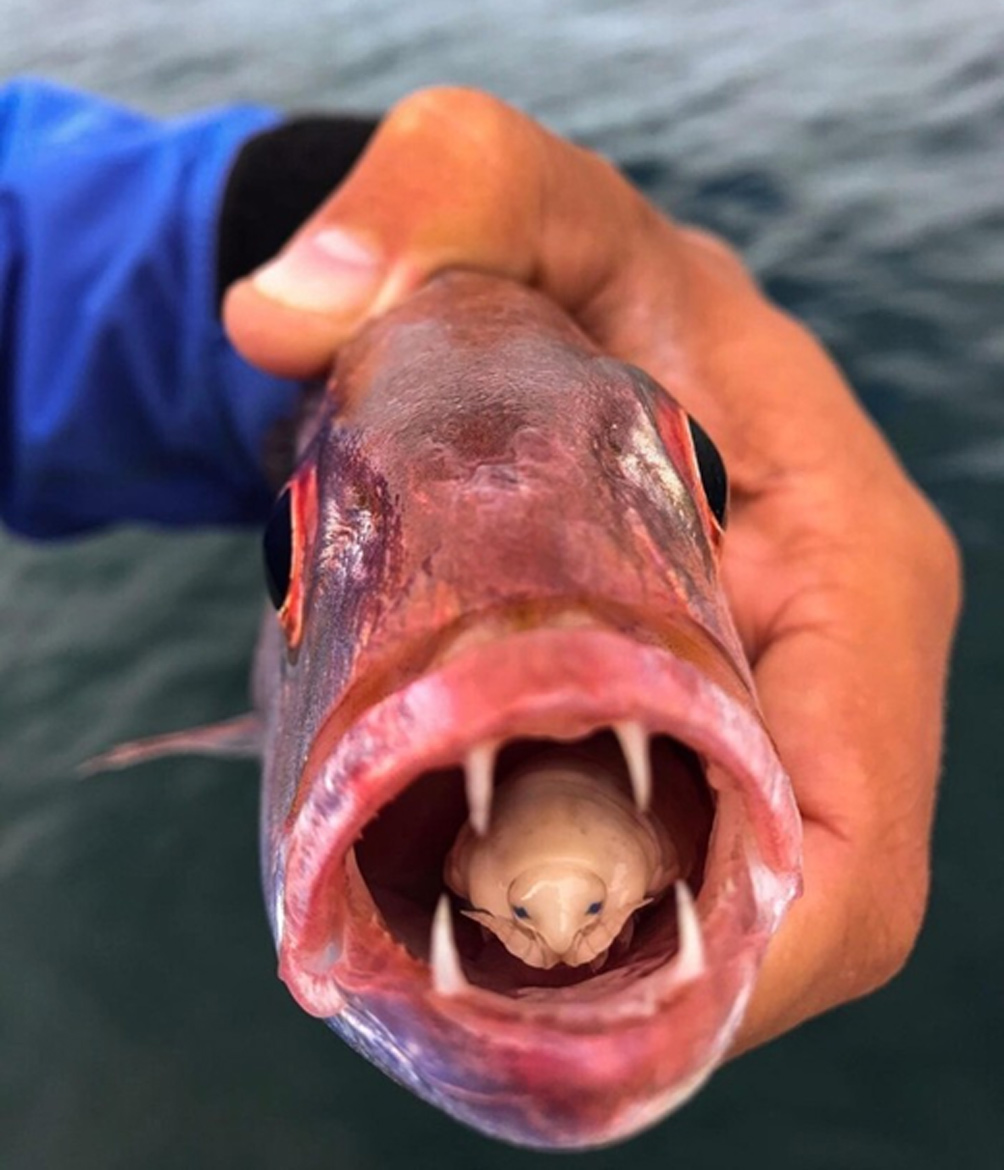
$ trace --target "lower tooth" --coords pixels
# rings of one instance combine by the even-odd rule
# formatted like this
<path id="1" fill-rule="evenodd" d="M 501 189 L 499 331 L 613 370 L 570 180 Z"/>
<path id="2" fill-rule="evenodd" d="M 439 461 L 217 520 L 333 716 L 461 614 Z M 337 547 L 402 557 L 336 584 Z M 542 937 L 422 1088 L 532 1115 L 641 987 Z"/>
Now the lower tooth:
<path id="1" fill-rule="evenodd" d="M 358 862 L 354 845 L 347 853 L 345 859 L 345 872 L 348 896 L 358 913 L 379 914 L 368 885 L 361 873 Z"/>
<path id="2" fill-rule="evenodd" d="M 437 994 L 448 997 L 464 993 L 470 987 L 462 969 L 453 931 L 452 912 L 448 896 L 444 893 L 440 897 L 433 919 L 430 950 L 430 962 L 433 988 Z"/>
<path id="3" fill-rule="evenodd" d="M 678 880 L 675 885 L 679 942 L 679 950 L 673 965 L 674 969 L 674 978 L 681 983 L 689 982 L 703 975 L 706 970 L 706 956 L 700 923 L 692 895 L 686 883 Z"/>

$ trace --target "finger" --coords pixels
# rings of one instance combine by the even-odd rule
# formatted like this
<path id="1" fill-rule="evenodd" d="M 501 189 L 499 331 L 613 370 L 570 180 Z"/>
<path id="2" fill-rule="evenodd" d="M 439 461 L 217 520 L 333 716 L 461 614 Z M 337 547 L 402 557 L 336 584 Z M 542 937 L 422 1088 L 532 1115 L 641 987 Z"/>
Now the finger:
<path id="1" fill-rule="evenodd" d="M 571 309 L 617 266 L 619 248 L 629 221 L 644 209 L 643 200 L 600 159 L 553 136 L 536 123 L 488 95 L 466 90 L 432 89 L 408 97 L 390 112 L 348 181 L 300 230 L 277 260 L 233 289 L 226 304 L 227 323 L 236 344 L 250 359 L 278 372 L 306 375 L 323 371 L 340 342 L 368 316 L 386 309 L 435 272 L 450 267 L 474 268 L 540 284 Z"/>
<path id="2" fill-rule="evenodd" d="M 722 446 L 737 486 L 773 475 L 772 450 L 785 458 L 792 443 L 808 461 L 816 457 L 835 431 L 852 427 L 867 442 L 867 425 L 841 381 L 827 368 L 824 377 L 806 381 L 790 350 L 797 328 L 769 306 L 736 258 L 709 234 L 675 226 L 649 204 L 604 160 L 553 135 L 537 123 L 486 94 L 442 87 L 412 95 L 392 110 L 349 179 L 295 236 L 276 260 L 230 290 L 224 309 L 233 341 L 250 361 L 281 375 L 303 377 L 326 373 L 340 344 L 368 317 L 386 310 L 435 272 L 450 267 L 469 267 L 534 283 L 575 315 L 605 349 L 648 369 L 696 415 Z"/>
<path id="3" fill-rule="evenodd" d="M 833 480 L 826 489 L 804 484 L 804 495 L 781 509 L 783 520 L 801 512 L 809 523 L 773 526 L 766 534 L 734 529 L 722 564 L 732 593 L 750 600 L 742 607 L 748 626 L 763 621 L 762 636 L 752 638 L 755 676 L 763 712 L 790 775 L 804 823 L 805 889 L 772 942 L 739 1043 L 747 1048 L 835 1004 L 866 993 L 890 979 L 904 963 L 919 931 L 927 898 L 929 849 L 942 738 L 947 662 L 960 604 L 961 570 L 954 541 L 930 505 L 897 474 L 890 459 L 884 480 L 862 485 L 849 478 Z M 758 613 L 764 596 L 774 599 Z"/>

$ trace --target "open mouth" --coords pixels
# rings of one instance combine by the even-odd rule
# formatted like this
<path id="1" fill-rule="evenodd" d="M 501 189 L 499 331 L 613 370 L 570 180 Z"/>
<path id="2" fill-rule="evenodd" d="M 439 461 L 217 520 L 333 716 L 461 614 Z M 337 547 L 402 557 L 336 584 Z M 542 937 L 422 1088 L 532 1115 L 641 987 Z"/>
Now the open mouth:
<path id="1" fill-rule="evenodd" d="M 664 735 L 649 740 L 640 725 L 628 723 L 573 741 L 514 738 L 490 752 L 479 746 L 469 753 L 464 767 L 445 768 L 421 774 L 368 824 L 355 848 L 355 863 L 386 929 L 411 955 L 429 965 L 433 987 L 443 994 L 462 993 L 466 985 L 525 1000 L 593 982 L 591 991 L 638 978 L 680 951 L 679 899 L 690 924 L 687 975 L 697 976 L 703 963 L 703 950 L 692 902 L 702 886 L 715 802 L 695 753 Z M 490 807 L 525 770 L 552 760 L 574 764 L 582 774 L 600 777 L 648 819 L 657 821 L 685 888 L 674 898 L 674 887 L 659 890 L 651 903 L 632 914 L 600 960 L 574 965 L 562 961 L 544 969 L 527 963 L 507 949 L 499 937 L 462 912 L 479 908 L 474 901 L 444 886 L 444 871 L 457 838 L 469 820 L 480 823 L 482 839 L 494 831 Z M 567 991 L 564 998 L 571 999 L 581 991 Z"/>
<path id="2" fill-rule="evenodd" d="M 313 776 L 291 828 L 279 925 L 282 975 L 305 1010 L 323 1017 L 404 997 L 453 1022 L 505 1021 L 507 1042 L 521 1029 L 545 1026 L 572 1037 L 646 1020 L 694 995 L 707 1001 L 687 1018 L 718 1021 L 701 1046 L 718 1056 L 738 1022 L 766 941 L 797 888 L 799 833 L 797 813 L 776 754 L 738 677 L 729 689 L 710 681 L 707 671 L 678 654 L 596 627 L 544 628 L 485 639 L 443 655 L 434 668 L 379 701 L 354 721 Z M 601 774 L 659 826 L 677 861 L 672 881 L 632 915 L 599 964 L 529 966 L 463 912 L 473 907 L 444 884 L 444 868 L 458 835 L 470 819 L 490 833 L 491 808 L 521 769 L 555 752 Z"/>

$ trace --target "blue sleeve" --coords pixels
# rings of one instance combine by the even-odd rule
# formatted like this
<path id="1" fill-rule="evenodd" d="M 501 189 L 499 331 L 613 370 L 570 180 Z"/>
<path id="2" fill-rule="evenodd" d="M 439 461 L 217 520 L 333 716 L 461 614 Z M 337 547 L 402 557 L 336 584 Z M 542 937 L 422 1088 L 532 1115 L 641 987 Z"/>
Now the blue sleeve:
<path id="1" fill-rule="evenodd" d="M 216 316 L 216 222 L 229 167 L 246 138 L 277 121 L 275 114 L 255 108 L 229 108 L 164 123 L 46 83 L 20 81 L 0 89 L 0 518 L 23 535 L 54 538 L 125 520 L 181 525 L 257 522 L 267 510 L 270 494 L 262 468 L 263 437 L 275 421 L 293 410 L 297 387 L 254 371 L 229 347 Z"/>

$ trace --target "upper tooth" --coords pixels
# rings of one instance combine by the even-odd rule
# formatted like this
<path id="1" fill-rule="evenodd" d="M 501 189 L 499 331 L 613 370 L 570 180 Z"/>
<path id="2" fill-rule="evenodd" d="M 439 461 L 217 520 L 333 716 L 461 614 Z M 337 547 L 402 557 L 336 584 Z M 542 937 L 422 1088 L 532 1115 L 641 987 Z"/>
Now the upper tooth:
<path id="1" fill-rule="evenodd" d="M 479 836 L 485 836 L 489 828 L 493 789 L 493 773 L 496 748 L 494 744 L 480 744 L 471 749 L 465 760 L 465 783 L 470 822 Z"/>
<path id="2" fill-rule="evenodd" d="M 614 725 L 613 729 L 619 740 L 626 759 L 636 804 L 641 812 L 646 812 L 650 804 L 652 783 L 648 744 L 648 736 L 642 725 L 635 721 L 623 721 Z"/>
<path id="3" fill-rule="evenodd" d="M 702 976 L 706 970 L 706 958 L 701 928 L 692 894 L 685 881 L 676 881 L 675 886 L 679 942 L 678 953 L 673 964 L 674 983 L 682 984 Z"/>
<path id="4" fill-rule="evenodd" d="M 462 969 L 454 937 L 450 901 L 445 892 L 440 898 L 434 915 L 431 936 L 430 959 L 433 988 L 439 995 L 450 996 L 464 993 L 469 985 Z"/>

